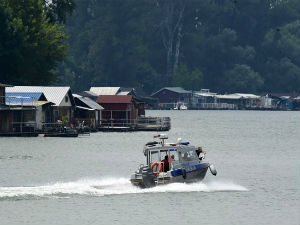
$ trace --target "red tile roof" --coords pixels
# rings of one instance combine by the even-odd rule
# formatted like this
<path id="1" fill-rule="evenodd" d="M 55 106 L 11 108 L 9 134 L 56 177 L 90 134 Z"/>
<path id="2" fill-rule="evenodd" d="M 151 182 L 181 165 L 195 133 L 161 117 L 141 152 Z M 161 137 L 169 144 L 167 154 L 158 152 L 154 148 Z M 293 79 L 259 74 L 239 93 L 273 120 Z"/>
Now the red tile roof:
<path id="1" fill-rule="evenodd" d="M 101 104 L 102 103 L 131 103 L 133 98 L 133 96 L 129 95 L 102 95 L 98 96 L 98 97 L 96 102 Z"/>

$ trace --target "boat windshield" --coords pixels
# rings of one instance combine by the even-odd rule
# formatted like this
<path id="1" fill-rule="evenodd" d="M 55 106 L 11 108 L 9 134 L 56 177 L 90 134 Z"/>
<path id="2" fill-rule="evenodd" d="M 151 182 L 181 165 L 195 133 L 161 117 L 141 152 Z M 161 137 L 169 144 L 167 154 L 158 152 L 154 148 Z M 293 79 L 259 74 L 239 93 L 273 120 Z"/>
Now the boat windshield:
<path id="1" fill-rule="evenodd" d="M 179 160 L 178 153 L 176 149 L 171 149 L 170 152 L 170 161 L 178 161 Z"/>
<path id="2" fill-rule="evenodd" d="M 151 165 L 156 162 L 160 162 L 165 159 L 165 156 L 168 156 L 168 161 L 179 161 L 179 158 L 178 153 L 176 149 L 166 149 L 162 150 L 161 149 L 157 150 L 152 150 L 148 152 L 147 163 L 149 165 Z"/>
<path id="3" fill-rule="evenodd" d="M 181 152 L 180 151 L 179 158 L 180 162 L 191 161 L 197 159 L 197 156 L 195 150 L 189 150 L 191 151 Z"/>
<path id="4" fill-rule="evenodd" d="M 149 158 L 149 164 L 151 165 L 155 162 L 160 162 L 161 160 L 160 161 L 159 151 L 150 151 Z"/>

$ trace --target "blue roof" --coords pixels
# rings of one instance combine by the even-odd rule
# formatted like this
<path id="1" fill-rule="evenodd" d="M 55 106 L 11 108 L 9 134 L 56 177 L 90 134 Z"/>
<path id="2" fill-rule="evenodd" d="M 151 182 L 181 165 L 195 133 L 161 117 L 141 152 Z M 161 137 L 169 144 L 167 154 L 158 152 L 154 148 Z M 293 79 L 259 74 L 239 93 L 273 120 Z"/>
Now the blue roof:
<path id="1" fill-rule="evenodd" d="M 6 102 L 9 103 L 25 103 L 42 100 L 47 100 L 42 92 L 6 92 Z"/>

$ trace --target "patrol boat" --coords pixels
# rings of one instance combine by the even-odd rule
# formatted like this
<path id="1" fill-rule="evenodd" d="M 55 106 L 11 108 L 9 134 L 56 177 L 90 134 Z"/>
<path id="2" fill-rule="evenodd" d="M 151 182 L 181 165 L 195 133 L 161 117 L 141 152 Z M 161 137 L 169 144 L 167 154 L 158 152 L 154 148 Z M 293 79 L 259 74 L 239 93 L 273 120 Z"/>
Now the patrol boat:
<path id="1" fill-rule="evenodd" d="M 179 182 L 184 183 L 195 182 L 203 180 L 209 167 L 212 174 L 216 176 L 217 172 L 214 166 L 204 160 L 205 154 L 202 153 L 198 156 L 196 152 L 197 148 L 195 146 L 191 146 L 189 142 L 181 142 L 180 137 L 176 143 L 164 143 L 168 137 L 165 133 L 154 137 L 159 139 L 159 141 L 154 141 L 146 143 L 144 147 L 143 152 L 146 158 L 146 164 L 141 164 L 132 176 L 130 180 L 133 185 L 143 188 L 150 188 L 159 185 Z"/>

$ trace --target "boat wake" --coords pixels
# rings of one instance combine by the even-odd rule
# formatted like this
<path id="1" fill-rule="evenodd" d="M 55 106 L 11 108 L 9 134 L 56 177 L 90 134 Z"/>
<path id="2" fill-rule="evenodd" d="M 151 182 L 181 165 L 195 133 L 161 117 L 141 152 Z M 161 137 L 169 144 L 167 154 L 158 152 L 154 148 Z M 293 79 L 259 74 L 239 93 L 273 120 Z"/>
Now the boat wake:
<path id="1" fill-rule="evenodd" d="M 83 179 L 73 182 L 58 182 L 41 186 L 19 187 L 0 187 L 0 200 L 22 200 L 29 199 L 52 198 L 69 198 L 74 195 L 95 196 L 119 195 L 126 194 L 160 193 L 169 192 L 209 192 L 232 191 L 247 191 L 248 189 L 240 185 L 227 181 L 201 182 L 188 184 L 182 183 L 174 183 L 146 189 L 141 189 L 132 185 L 128 179 L 122 178 L 107 178 L 105 179 Z"/>

